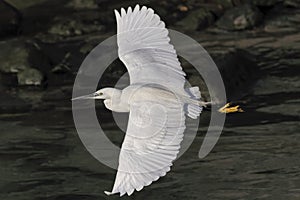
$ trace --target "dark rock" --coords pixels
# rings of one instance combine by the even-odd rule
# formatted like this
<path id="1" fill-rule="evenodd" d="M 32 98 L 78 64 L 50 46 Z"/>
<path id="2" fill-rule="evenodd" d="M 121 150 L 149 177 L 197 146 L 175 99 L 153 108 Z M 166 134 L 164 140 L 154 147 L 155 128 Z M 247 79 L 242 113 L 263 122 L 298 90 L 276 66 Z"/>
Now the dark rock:
<path id="1" fill-rule="evenodd" d="M 50 28 L 48 32 L 51 34 L 57 35 L 65 37 L 79 36 L 80 35 L 86 34 L 103 31 L 105 28 L 98 20 L 99 16 L 97 14 L 88 12 L 90 13 L 88 13 L 80 15 L 75 15 L 77 16 L 67 18 L 63 17 L 56 17 L 52 23 L 53 23 Z"/>
<path id="2" fill-rule="evenodd" d="M 33 65 L 29 61 L 30 53 L 30 49 L 25 43 L 18 40 L 10 40 L 12 41 L 7 41 L 0 43 L 0 49 L 4 52 L 0 54 L 0 72 L 2 77 L 1 79 L 4 85 L 12 85 L 10 86 L 17 85 L 42 85 L 43 75 L 39 70 L 35 69 Z M 18 82 L 12 82 L 16 80 Z"/>
<path id="3" fill-rule="evenodd" d="M 21 15 L 16 8 L 9 4 L 5 1 L 0 1 L 0 36 L 8 35 L 17 33 L 18 32 L 21 20 Z"/>
<path id="4" fill-rule="evenodd" d="M 234 49 L 236 50 L 222 52 L 218 51 L 216 52 L 212 51 L 210 53 L 220 72 L 225 86 L 226 92 L 227 97 L 230 101 L 239 99 L 244 96 L 251 92 L 251 87 L 255 84 L 258 79 L 257 74 L 259 68 L 255 62 L 255 58 L 250 52 L 240 49 Z M 210 95 L 204 81 L 198 74 L 198 72 L 190 68 L 186 68 L 186 63 L 184 60 L 182 63 L 185 71 L 187 74 L 188 82 L 192 85 L 196 85 L 200 87 L 202 96 L 204 99 L 208 100 L 210 99 Z"/>
<path id="5" fill-rule="evenodd" d="M 70 0 L 66 6 L 67 7 L 77 9 L 94 9 L 98 8 L 98 6 L 96 2 L 96 0 L 71 0 L 71 2 Z"/>
<path id="6" fill-rule="evenodd" d="M 255 5 L 260 6 L 269 6 L 267 7 L 271 6 L 275 6 L 274 5 L 279 3 L 283 1 L 284 0 L 254 0 L 249 3 L 253 2 L 252 3 Z"/>
<path id="7" fill-rule="evenodd" d="M 51 71 L 52 72 L 58 74 L 70 72 L 71 70 L 68 65 L 69 64 L 63 63 L 60 64 L 54 67 Z"/>
<path id="8" fill-rule="evenodd" d="M 17 73 L 9 73 L 1 72 L 0 75 L 0 83 L 1 83 L 6 86 L 12 86 L 14 87 L 18 85 L 18 80 Z"/>
<path id="9" fill-rule="evenodd" d="M 79 56 L 78 53 L 73 54 L 69 52 L 56 64 L 55 64 L 53 68 L 47 74 L 47 85 L 50 86 L 60 86 L 65 85 L 72 84 L 80 63 L 81 63 L 84 58 L 84 57 Z M 79 59 L 78 60 L 75 58 L 79 57 Z"/>
<path id="10" fill-rule="evenodd" d="M 181 29 L 186 30 L 191 30 L 189 31 L 197 30 L 205 28 L 210 25 L 215 21 L 215 18 L 212 13 L 204 9 L 199 9 L 191 11 L 190 11 L 186 17 L 182 20 L 177 23 L 176 25 L 180 27 Z"/>
<path id="11" fill-rule="evenodd" d="M 285 0 L 284 3 L 284 5 L 289 7 L 300 8 L 300 1 L 298 0 Z"/>
<path id="12" fill-rule="evenodd" d="M 276 6 L 272 9 L 266 14 L 265 19 L 264 25 L 265 25 L 264 29 L 266 32 L 270 32 L 275 33 L 275 32 L 279 33 L 286 32 L 293 32 L 298 33 L 300 28 L 300 23 L 299 25 L 300 17 L 300 10 L 288 7 L 285 7 L 281 5 L 277 6 Z"/>
<path id="13" fill-rule="evenodd" d="M 18 75 L 18 84 L 21 85 L 31 85 L 38 86 L 42 84 L 43 76 L 40 71 L 36 70 L 38 69 L 30 68 L 25 68 L 25 69 L 19 72 Z"/>
<path id="14" fill-rule="evenodd" d="M 63 85 L 68 85 L 73 84 L 74 80 L 74 75 L 70 73 L 65 73 L 65 72 L 63 73 L 49 73 L 47 76 L 46 84 L 49 86 L 60 87 Z"/>
<path id="15" fill-rule="evenodd" d="M 235 100 L 239 99 L 245 95 L 249 94 L 253 85 L 255 84 L 259 77 L 259 73 L 256 73 L 260 70 L 253 54 L 246 50 L 240 49 L 235 49 L 234 51 L 223 54 L 217 53 L 219 54 L 213 54 L 212 56 L 218 67 L 222 76 L 225 86 L 227 98 L 231 100 Z"/>
<path id="16" fill-rule="evenodd" d="M 1 63 L 0 67 L 0 71 L 6 73 L 18 73 L 18 72 L 23 70 L 27 67 L 29 67 L 28 56 L 29 58 L 29 50 L 25 47 L 25 43 L 18 40 L 12 40 L 10 41 L 4 41 L 0 43 L 1 54 L 0 55 L 0 63 Z"/>
<path id="17" fill-rule="evenodd" d="M 233 6 L 233 0 L 213 0 L 208 2 L 219 5 L 224 8 L 229 8 Z"/>
<path id="18" fill-rule="evenodd" d="M 221 5 L 211 4 L 207 3 L 209 4 L 204 4 L 200 7 L 205 7 L 205 9 L 206 9 L 210 12 L 217 18 L 221 17 L 224 13 L 227 8 L 225 8 L 225 7 Z"/>
<path id="19" fill-rule="evenodd" d="M 252 28 L 257 25 L 262 21 L 263 15 L 255 6 L 247 4 L 239 6 L 238 6 L 231 9 L 225 12 L 225 13 L 217 23 L 217 25 L 219 28 L 231 31 L 238 30 L 242 30 L 250 28 Z"/>
<path id="20" fill-rule="evenodd" d="M 62 73 L 70 72 L 71 70 L 69 66 L 68 59 L 70 58 L 71 54 L 69 53 L 67 53 L 61 62 L 52 69 L 51 72 L 59 74 Z"/>

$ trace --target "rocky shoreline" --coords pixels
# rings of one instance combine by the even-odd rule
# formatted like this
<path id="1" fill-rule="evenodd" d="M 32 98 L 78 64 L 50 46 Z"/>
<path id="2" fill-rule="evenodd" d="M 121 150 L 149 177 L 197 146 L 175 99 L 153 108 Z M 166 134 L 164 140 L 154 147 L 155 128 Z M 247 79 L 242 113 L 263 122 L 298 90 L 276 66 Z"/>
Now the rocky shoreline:
<path id="1" fill-rule="evenodd" d="M 89 51 L 104 39 L 115 33 L 115 21 L 112 10 L 132 3 L 124 3 L 100 1 L 82 1 L 78 0 L 66 1 L 31 1 L 29 5 L 20 1 L 5 1 L 0 4 L 0 10 L 3 10 L 1 19 L 9 18 L 11 21 L 4 20 L 0 26 L 0 33 L 2 38 L 0 43 L 1 55 L 0 59 L 1 89 L 1 96 L 10 96 L 21 101 L 16 101 L 16 108 L 22 102 L 26 105 L 34 104 L 43 107 L 44 101 L 50 93 L 54 99 L 69 99 L 70 91 L 76 73 L 82 61 Z M 282 60 L 287 65 L 294 66 L 299 58 L 288 59 L 290 54 L 297 55 L 299 51 L 299 29 L 300 20 L 299 1 L 283 0 L 250 1 L 234 0 L 220 1 L 215 0 L 208 3 L 204 1 L 173 1 L 169 3 L 162 1 L 147 1 L 146 5 L 152 6 L 165 21 L 169 28 L 184 32 L 198 41 L 206 48 L 220 68 L 227 87 L 228 93 L 237 89 L 243 94 L 238 94 L 229 95 L 229 100 L 239 98 L 250 93 L 248 85 L 253 85 L 264 74 L 276 69 Z M 117 76 L 125 72 L 118 62 L 114 70 Z M 1 103 L 1 109 L 10 112 L 9 105 L 5 105 L 6 100 L 2 98 Z M 20 94 L 27 89 L 33 94 L 28 97 Z M 253 73 L 250 81 L 249 72 Z M 199 81 L 193 84 L 204 84 Z M 19 109 L 12 109 L 13 113 Z"/>

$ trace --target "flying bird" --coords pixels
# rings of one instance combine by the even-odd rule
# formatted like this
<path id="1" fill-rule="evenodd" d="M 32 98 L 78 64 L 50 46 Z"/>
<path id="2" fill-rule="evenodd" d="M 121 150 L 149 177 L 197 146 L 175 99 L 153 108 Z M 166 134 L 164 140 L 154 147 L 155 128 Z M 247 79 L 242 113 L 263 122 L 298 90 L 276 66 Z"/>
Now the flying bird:
<path id="1" fill-rule="evenodd" d="M 172 163 L 176 158 L 179 151 L 185 128 L 185 116 L 195 119 L 199 116 L 202 110 L 209 102 L 202 102 L 199 87 L 195 87 L 185 88 L 185 72 L 183 71 L 175 50 L 170 41 L 167 30 L 164 23 L 157 14 L 154 13 L 153 9 L 142 6 L 136 5 L 133 10 L 130 6 L 127 11 L 122 7 L 120 14 L 116 9 L 118 55 L 120 59 L 125 65 L 128 71 L 130 78 L 130 85 L 122 90 L 114 88 L 104 88 L 99 90 L 92 94 L 79 97 L 72 99 L 103 99 L 105 107 L 116 112 L 129 112 L 129 118 L 126 133 L 119 156 L 119 164 L 113 188 L 111 192 L 104 191 L 108 195 L 119 193 L 121 197 L 125 194 L 131 195 L 135 190 L 139 191 L 166 174 L 170 170 Z M 225 105 L 219 112 L 227 112 L 226 110 L 229 105 Z M 229 112 L 237 111 L 240 108 L 230 108 Z"/>

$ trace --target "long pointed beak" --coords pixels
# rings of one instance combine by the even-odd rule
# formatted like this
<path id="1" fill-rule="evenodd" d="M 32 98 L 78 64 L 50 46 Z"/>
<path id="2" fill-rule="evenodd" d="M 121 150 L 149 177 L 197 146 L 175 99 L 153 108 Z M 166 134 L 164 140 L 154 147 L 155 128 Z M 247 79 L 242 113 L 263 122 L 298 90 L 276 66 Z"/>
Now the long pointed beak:
<path id="1" fill-rule="evenodd" d="M 95 99 L 95 94 L 93 93 L 91 94 L 78 97 L 72 98 L 71 101 L 75 100 L 88 99 Z"/>

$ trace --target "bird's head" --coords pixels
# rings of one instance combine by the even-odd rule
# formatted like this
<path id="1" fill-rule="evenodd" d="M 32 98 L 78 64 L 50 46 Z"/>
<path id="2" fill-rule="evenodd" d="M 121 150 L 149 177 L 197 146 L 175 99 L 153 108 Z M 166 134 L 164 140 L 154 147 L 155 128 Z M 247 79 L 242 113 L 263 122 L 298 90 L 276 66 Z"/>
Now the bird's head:
<path id="1" fill-rule="evenodd" d="M 113 97 L 115 95 L 119 93 L 119 90 L 118 90 L 114 88 L 103 88 L 91 94 L 78 97 L 77 97 L 70 100 L 86 99 L 109 99 Z"/>

